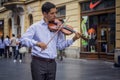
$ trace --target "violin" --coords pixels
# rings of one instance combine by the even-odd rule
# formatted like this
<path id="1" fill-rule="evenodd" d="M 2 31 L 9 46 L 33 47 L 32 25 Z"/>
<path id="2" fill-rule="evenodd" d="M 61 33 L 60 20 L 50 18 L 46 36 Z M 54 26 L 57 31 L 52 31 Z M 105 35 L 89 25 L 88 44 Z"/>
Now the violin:
<path id="1" fill-rule="evenodd" d="M 60 31 L 64 33 L 66 35 L 71 35 L 72 33 L 76 33 L 75 29 L 74 31 L 73 28 L 73 27 L 69 25 L 65 25 L 65 23 L 62 23 L 64 22 L 57 19 L 54 20 L 56 21 L 53 21 L 49 22 L 48 26 L 49 30 L 57 33 L 56 31 Z M 88 41 L 88 37 L 87 39 L 82 33 L 81 38 L 83 39 L 87 41 Z"/>
<path id="2" fill-rule="evenodd" d="M 66 25 L 63 23 L 61 23 L 63 22 L 57 19 L 54 20 L 56 21 L 53 21 L 49 22 L 48 26 L 49 30 L 54 32 L 59 30 L 60 28 L 60 31 L 64 33 L 66 35 L 72 35 L 70 34 L 77 32 L 75 31 L 74 31 L 72 26 Z"/>

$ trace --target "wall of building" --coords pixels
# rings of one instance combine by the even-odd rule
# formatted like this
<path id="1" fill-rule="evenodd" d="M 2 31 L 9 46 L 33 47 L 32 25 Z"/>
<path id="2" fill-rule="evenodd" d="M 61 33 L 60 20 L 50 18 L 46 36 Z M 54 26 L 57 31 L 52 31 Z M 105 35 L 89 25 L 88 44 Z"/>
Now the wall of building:
<path id="1" fill-rule="evenodd" d="M 42 18 L 42 15 L 40 7 L 41 7 L 40 1 L 36 1 L 36 2 L 29 3 L 25 5 L 25 24 L 24 33 L 29 26 L 30 26 L 29 23 L 29 17 L 28 19 L 29 14 L 32 14 L 33 18 L 33 23 L 37 22 L 38 21 Z"/>
<path id="2" fill-rule="evenodd" d="M 65 24 L 68 24 L 72 26 L 73 26 L 73 27 L 76 32 L 80 32 L 80 6 L 78 2 L 79 1 L 73 1 L 72 3 L 72 1 L 66 4 L 66 18 L 69 18 L 68 22 Z M 68 57 L 77 58 L 79 58 L 80 46 L 80 39 L 76 41 L 73 43 L 73 45 L 66 49 L 66 53 Z M 67 36 L 67 40 L 68 39 L 74 36 L 74 34 L 73 34 L 69 36 Z"/>
<path id="3" fill-rule="evenodd" d="M 9 15 L 10 11 L 6 11 L 1 13 L 0 14 L 0 20 L 4 20 L 4 36 L 8 35 L 9 33 L 9 29 L 8 20 L 10 17 L 10 13 Z"/>
<path id="4" fill-rule="evenodd" d="M 120 1 L 118 0 L 116 0 L 116 49 L 120 49 L 120 35 L 119 37 L 120 31 Z"/>

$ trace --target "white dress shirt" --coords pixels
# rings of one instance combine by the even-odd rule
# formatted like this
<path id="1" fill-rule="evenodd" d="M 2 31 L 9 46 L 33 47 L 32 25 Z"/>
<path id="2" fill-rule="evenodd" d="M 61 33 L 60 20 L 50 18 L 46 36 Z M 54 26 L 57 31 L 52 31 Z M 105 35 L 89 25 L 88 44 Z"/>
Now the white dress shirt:
<path id="1" fill-rule="evenodd" d="M 55 32 L 51 32 L 48 28 L 48 26 L 46 22 L 42 19 L 42 20 L 36 23 L 35 23 L 28 28 L 25 34 L 23 34 L 23 37 L 22 35 L 21 40 L 22 44 L 27 46 L 28 47 L 32 47 L 32 55 L 41 57 L 46 58 L 54 59 L 57 55 L 57 49 L 61 50 L 64 49 L 69 46 L 73 43 L 73 40 L 72 39 L 68 40 L 65 40 L 65 36 L 64 35 L 60 30 L 55 37 L 53 39 L 47 46 L 47 49 L 46 49 L 42 51 L 41 52 L 41 48 L 37 46 L 36 45 L 37 42 L 43 42 L 47 44 L 51 38 L 55 35 Z"/>

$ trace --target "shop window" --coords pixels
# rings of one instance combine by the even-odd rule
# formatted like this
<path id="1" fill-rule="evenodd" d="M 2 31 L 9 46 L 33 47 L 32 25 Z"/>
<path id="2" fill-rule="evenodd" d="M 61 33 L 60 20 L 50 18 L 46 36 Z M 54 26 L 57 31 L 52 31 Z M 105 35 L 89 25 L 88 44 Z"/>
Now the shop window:
<path id="1" fill-rule="evenodd" d="M 88 27 L 88 16 L 82 16 L 81 27 L 82 35 L 83 33 L 84 37 L 88 38 L 88 31 L 87 33 Z M 87 41 L 83 39 L 82 38 L 81 45 L 82 50 L 80 50 L 86 52 L 87 51 L 88 41 Z"/>
<path id="2" fill-rule="evenodd" d="M 82 40 L 81 43 L 81 51 L 84 52 L 103 52 L 110 53 L 114 53 L 115 45 L 115 21 L 116 23 L 115 19 L 116 21 L 115 17 L 115 13 L 107 13 L 105 14 L 96 15 L 90 16 L 82 16 L 81 27 L 81 28 L 83 35 L 89 39 L 88 41 Z"/>
<path id="3" fill-rule="evenodd" d="M 116 21 L 115 15 L 116 17 L 115 13 L 111 13 L 109 14 L 108 15 L 109 23 L 109 27 L 110 27 L 108 31 L 109 31 L 108 40 L 109 38 L 109 44 L 108 51 L 109 53 L 113 53 L 115 50 L 114 51 L 115 47 L 115 30 L 116 32 L 115 25 L 116 27 L 115 23 L 116 25 L 115 21 L 116 23 L 115 19 Z"/>

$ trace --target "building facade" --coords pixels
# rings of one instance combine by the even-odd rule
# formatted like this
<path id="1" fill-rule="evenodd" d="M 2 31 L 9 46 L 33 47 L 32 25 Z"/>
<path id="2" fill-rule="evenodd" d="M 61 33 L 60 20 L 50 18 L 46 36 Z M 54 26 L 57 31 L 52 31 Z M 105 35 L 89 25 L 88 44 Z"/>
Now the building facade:
<path id="1" fill-rule="evenodd" d="M 101 59 L 108 59 L 106 60 L 113 59 L 114 57 L 116 48 L 118 51 L 120 48 L 120 35 L 119 37 L 120 31 L 120 1 L 118 0 L 1 0 L 0 5 L 0 35 L 4 35 L 4 36 L 8 35 L 10 36 L 13 34 L 18 35 L 16 34 L 20 34 L 22 35 L 27 29 L 30 25 L 38 21 L 42 18 L 41 7 L 42 4 L 47 1 L 53 2 L 57 7 L 58 10 L 57 17 L 66 20 L 66 24 L 73 26 L 74 30 L 80 32 L 82 32 L 85 37 L 89 39 L 87 41 L 80 39 L 76 41 L 73 45 L 68 48 L 66 48 L 65 52 L 67 56 L 67 57 L 78 58 L 82 58 Z M 71 35 L 65 37 L 68 39 L 71 38 L 74 34 Z"/>

